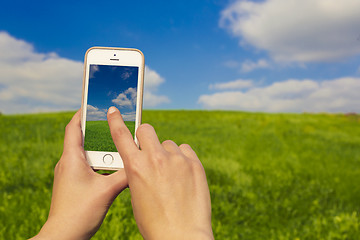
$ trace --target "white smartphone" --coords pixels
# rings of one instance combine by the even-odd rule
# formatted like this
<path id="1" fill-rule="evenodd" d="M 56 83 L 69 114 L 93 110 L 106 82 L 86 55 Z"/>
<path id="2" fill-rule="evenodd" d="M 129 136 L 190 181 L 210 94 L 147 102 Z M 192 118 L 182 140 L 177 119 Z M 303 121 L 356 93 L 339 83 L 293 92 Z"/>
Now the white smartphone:
<path id="1" fill-rule="evenodd" d="M 82 95 L 81 124 L 84 148 L 89 165 L 94 169 L 105 170 L 115 170 L 123 168 L 123 162 L 113 142 L 106 117 L 108 108 L 115 105 L 120 111 L 125 123 L 134 137 L 135 144 L 138 144 L 135 134 L 137 128 L 141 122 L 143 93 L 144 65 L 144 57 L 141 51 L 136 49 L 97 47 L 93 47 L 88 50 L 85 55 L 84 68 L 83 91 Z"/>

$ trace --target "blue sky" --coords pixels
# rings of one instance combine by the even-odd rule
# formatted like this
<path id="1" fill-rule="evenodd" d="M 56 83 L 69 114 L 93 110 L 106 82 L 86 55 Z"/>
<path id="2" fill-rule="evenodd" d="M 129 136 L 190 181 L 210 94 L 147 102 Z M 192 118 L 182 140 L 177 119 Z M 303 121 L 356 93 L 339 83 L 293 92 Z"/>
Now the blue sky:
<path id="1" fill-rule="evenodd" d="M 101 1 L 31 1 L 14 1 L 3 2 L 0 11 L 0 112 L 11 113 L 70 110 L 79 108 L 81 103 L 82 70 L 84 54 L 90 46 L 134 47 L 144 52 L 146 65 L 144 107 L 149 109 L 222 109 L 271 112 L 360 112 L 360 5 L 358 0 L 331 1 L 321 0 L 209 1 Z"/>

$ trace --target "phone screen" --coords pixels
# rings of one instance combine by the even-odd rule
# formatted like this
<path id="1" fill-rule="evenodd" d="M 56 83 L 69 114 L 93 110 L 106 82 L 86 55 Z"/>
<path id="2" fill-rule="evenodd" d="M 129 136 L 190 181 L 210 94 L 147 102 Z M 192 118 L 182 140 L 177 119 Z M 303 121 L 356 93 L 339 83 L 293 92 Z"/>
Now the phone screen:
<path id="1" fill-rule="evenodd" d="M 113 142 L 107 120 L 107 111 L 109 107 L 116 106 L 121 112 L 123 120 L 134 137 L 136 113 L 137 94 L 138 74 L 139 70 L 138 67 L 130 66 L 100 65 L 90 64 L 89 71 L 86 123 L 85 129 L 84 150 L 91 151 L 118 152 Z"/>

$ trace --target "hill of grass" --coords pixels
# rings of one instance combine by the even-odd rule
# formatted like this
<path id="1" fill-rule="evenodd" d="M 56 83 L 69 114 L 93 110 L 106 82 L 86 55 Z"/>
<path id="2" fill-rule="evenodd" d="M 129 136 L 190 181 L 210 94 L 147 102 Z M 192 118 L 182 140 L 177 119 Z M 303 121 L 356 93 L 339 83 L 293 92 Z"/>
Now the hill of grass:
<path id="1" fill-rule="evenodd" d="M 152 124 L 155 128 L 161 141 L 172 138 L 177 144 L 189 143 L 197 153 L 205 168 L 211 193 L 212 204 L 213 228 L 216 239 L 312 239 L 360 239 L 360 119 L 359 115 L 311 114 L 271 114 L 213 111 L 143 111 L 143 121 Z M 46 219 L 50 205 L 53 176 L 53 169 L 61 154 L 65 127 L 74 113 L 56 113 L 26 115 L 0 116 L 0 239 L 25 239 L 37 233 Z M 92 239 L 141 239 L 133 218 L 129 191 L 125 190 L 115 201 L 99 231 Z"/>

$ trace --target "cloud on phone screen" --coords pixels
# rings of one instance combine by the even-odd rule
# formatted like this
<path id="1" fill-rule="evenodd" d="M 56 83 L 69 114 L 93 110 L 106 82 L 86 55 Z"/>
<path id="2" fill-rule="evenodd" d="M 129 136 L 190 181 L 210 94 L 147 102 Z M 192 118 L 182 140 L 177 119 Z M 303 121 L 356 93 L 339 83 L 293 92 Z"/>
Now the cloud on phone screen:
<path id="1" fill-rule="evenodd" d="M 114 99 L 112 101 L 117 107 L 122 108 L 128 108 L 135 109 L 136 104 L 136 100 L 137 94 L 136 89 L 130 87 L 125 91 L 121 93 Z"/>
<path id="2" fill-rule="evenodd" d="M 136 112 L 134 111 L 130 112 L 129 112 L 122 114 L 121 114 L 124 121 L 135 121 L 136 117 Z"/>
<path id="3" fill-rule="evenodd" d="M 99 108 L 88 104 L 87 107 L 87 115 L 86 117 L 87 121 L 93 121 L 106 120 L 107 109 L 99 109 Z"/>

